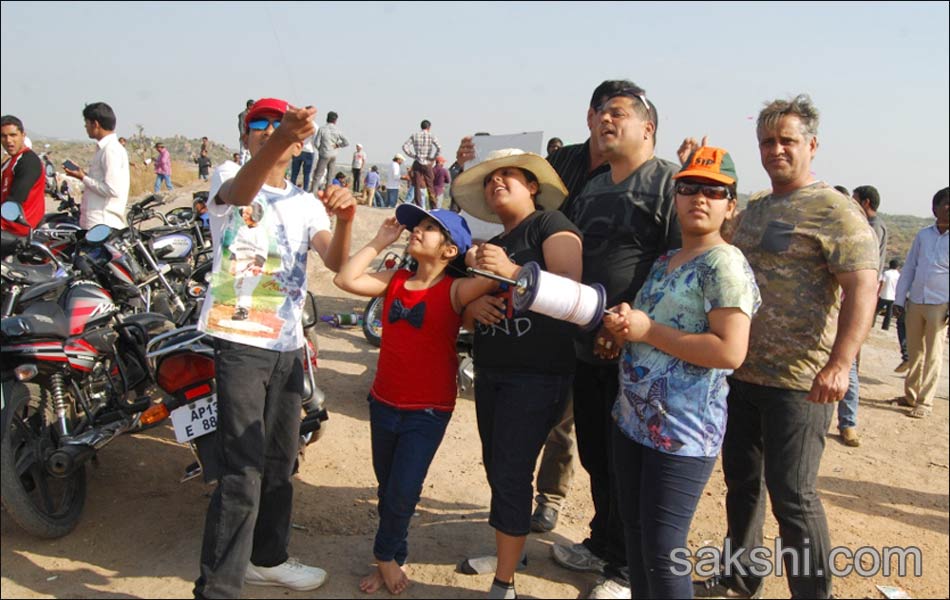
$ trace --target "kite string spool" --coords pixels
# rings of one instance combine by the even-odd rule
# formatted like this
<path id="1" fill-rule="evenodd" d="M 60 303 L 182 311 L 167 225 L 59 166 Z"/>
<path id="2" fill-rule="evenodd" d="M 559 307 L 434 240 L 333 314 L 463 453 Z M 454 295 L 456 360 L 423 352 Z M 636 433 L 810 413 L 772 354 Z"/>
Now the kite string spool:
<path id="1" fill-rule="evenodd" d="M 539 269 L 534 283 L 536 290 L 534 300 L 527 309 L 553 318 L 570 322 L 583 327 L 589 327 L 600 321 L 604 307 L 603 296 L 597 289 Z"/>

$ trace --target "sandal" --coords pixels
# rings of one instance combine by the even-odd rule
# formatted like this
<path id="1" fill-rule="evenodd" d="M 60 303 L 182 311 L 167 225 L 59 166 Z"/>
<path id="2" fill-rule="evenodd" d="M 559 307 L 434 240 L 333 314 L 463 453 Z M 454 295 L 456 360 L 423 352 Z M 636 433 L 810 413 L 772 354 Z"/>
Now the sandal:
<path id="1" fill-rule="evenodd" d="M 922 406 L 916 406 L 906 414 L 907 416 L 918 419 L 922 419 L 930 416 L 930 410 Z"/>

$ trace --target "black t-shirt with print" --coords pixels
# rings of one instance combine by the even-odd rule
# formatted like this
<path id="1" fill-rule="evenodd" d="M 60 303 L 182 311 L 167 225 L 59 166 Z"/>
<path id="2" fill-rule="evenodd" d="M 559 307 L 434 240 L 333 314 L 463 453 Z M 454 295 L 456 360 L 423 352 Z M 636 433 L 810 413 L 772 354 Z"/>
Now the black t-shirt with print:
<path id="1" fill-rule="evenodd" d="M 577 329 L 575 325 L 532 312 L 526 312 L 491 326 L 476 323 L 474 340 L 475 346 L 474 350 L 476 367 L 518 372 L 535 372 L 549 374 L 569 374 L 574 372 L 576 362 L 573 344 L 573 337 Z M 579 230 L 560 211 L 536 211 L 510 232 L 492 238 L 489 242 L 504 249 L 513 262 L 522 266 L 531 261 L 537 262 L 542 269 L 546 269 L 543 253 L 543 244 L 546 239 L 555 234 L 566 231 L 581 235 Z"/>
<path id="2" fill-rule="evenodd" d="M 681 234 L 675 210 L 673 176 L 680 170 L 674 163 L 653 157 L 623 181 L 614 183 L 609 172 L 597 176 L 584 187 L 583 191 L 567 208 L 567 216 L 583 233 L 583 282 L 587 284 L 600 283 L 605 287 L 607 308 L 622 302 L 631 303 L 646 279 L 654 261 L 668 250 L 681 246 Z M 592 350 L 595 331 L 578 334 L 577 358 L 592 364 L 605 364 L 609 362 L 594 357 Z"/>

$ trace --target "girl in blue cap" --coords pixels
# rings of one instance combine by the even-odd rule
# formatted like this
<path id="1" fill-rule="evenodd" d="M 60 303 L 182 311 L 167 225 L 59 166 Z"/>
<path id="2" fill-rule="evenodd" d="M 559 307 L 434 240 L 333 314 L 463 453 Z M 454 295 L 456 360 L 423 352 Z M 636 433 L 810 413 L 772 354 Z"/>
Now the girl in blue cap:
<path id="1" fill-rule="evenodd" d="M 376 376 L 369 394 L 373 466 L 378 482 L 378 511 L 380 520 L 373 547 L 378 569 L 361 580 L 360 590 L 371 594 L 384 585 L 393 595 L 403 592 L 410 583 L 403 569 L 408 553 L 407 542 L 408 526 L 420 496 L 425 476 L 443 437 L 455 405 L 458 363 L 456 341 L 461 324 L 461 311 L 466 304 L 497 287 L 496 283 L 485 278 L 456 279 L 445 272 L 450 262 L 470 249 L 472 236 L 463 218 L 449 210 L 426 211 L 411 204 L 403 204 L 383 223 L 374 239 L 356 254 L 341 268 L 333 283 L 345 291 L 368 297 L 384 296 L 383 331 Z M 418 262 L 417 270 L 365 272 L 374 258 L 409 229 L 408 253 Z"/>

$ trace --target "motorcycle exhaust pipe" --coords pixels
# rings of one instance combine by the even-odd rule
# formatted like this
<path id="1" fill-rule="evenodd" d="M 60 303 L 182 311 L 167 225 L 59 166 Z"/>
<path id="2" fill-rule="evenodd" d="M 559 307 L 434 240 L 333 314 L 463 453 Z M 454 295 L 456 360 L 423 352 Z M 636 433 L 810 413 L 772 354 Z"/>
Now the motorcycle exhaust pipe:
<path id="1" fill-rule="evenodd" d="M 62 478 L 70 476 L 81 466 L 96 454 L 95 448 L 87 445 L 67 445 L 54 451 L 46 460 L 46 467 L 48 472 L 55 477 Z"/>

